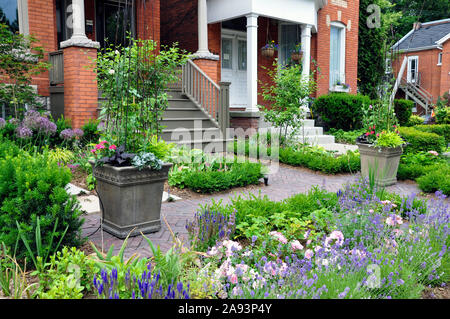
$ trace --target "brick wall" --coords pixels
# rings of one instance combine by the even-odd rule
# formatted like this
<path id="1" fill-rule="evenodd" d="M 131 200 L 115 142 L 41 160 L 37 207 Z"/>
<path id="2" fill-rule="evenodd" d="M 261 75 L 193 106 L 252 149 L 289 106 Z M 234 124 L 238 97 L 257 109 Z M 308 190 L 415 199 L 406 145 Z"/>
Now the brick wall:
<path id="1" fill-rule="evenodd" d="M 320 74 L 317 75 L 317 96 L 329 93 L 329 86 L 330 32 L 330 27 L 329 22 L 340 22 L 346 26 L 346 53 L 345 64 L 346 81 L 350 86 L 350 93 L 356 93 L 357 87 L 358 40 L 359 16 L 359 0 L 338 0 L 334 1 L 329 1 L 327 5 L 318 11 L 318 33 L 312 37 L 312 41 L 314 45 L 312 53 L 312 58 L 317 62 L 317 66 L 320 70 Z"/>
<path id="2" fill-rule="evenodd" d="M 45 52 L 43 61 L 48 61 L 48 52 L 57 51 L 57 42 L 56 21 L 55 17 L 56 13 L 56 9 L 54 0 L 28 0 L 29 33 L 33 35 L 39 41 L 38 45 L 42 46 Z M 49 96 L 49 78 L 48 71 L 47 71 L 33 77 L 32 85 L 33 84 L 38 86 L 38 94 L 42 96 Z"/>
<path id="3" fill-rule="evenodd" d="M 69 47 L 64 49 L 64 92 L 65 106 L 64 117 L 72 119 L 72 125 L 75 129 L 81 127 L 88 119 L 97 117 L 98 94 L 96 78 L 96 74 L 91 70 L 84 67 L 92 64 L 92 59 L 97 58 L 97 50 L 91 48 Z"/>
<path id="4" fill-rule="evenodd" d="M 138 38 L 143 39 L 152 39 L 158 43 L 158 49 L 161 41 L 160 32 L 160 0 L 136 0 L 136 8 L 137 12 L 136 16 L 137 30 L 137 34 Z"/>
<path id="5" fill-rule="evenodd" d="M 446 92 L 450 92 L 450 40 L 448 40 L 443 44 L 442 57 L 442 64 L 441 69 L 440 84 L 440 95 L 442 95 Z"/>

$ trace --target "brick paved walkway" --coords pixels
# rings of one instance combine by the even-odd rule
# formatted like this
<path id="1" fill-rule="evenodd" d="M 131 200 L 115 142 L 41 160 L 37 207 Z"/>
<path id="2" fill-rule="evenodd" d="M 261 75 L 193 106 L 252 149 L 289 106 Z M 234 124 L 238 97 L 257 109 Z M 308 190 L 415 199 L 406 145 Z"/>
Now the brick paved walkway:
<path id="1" fill-rule="evenodd" d="M 255 190 L 245 191 L 238 193 L 232 190 L 228 193 L 216 195 L 212 195 L 208 197 L 199 199 L 187 199 L 174 202 L 167 202 L 162 204 L 161 214 L 165 216 L 172 230 L 185 240 L 187 239 L 187 232 L 185 229 L 186 220 L 192 218 L 199 206 L 211 202 L 211 198 L 217 200 L 221 199 L 226 203 L 230 202 L 229 198 L 239 194 L 247 194 L 250 192 L 256 194 L 260 191 L 262 195 L 266 195 L 272 200 L 281 200 L 296 194 L 306 192 L 313 186 L 317 185 L 323 187 L 329 191 L 337 191 L 343 184 L 356 180 L 358 175 L 325 175 L 300 168 L 293 168 L 282 164 L 276 174 L 269 176 L 269 186 L 262 186 Z M 98 247 L 102 247 L 102 238 L 100 230 L 96 231 L 100 224 L 100 214 L 93 214 L 85 217 L 85 222 L 83 228 L 83 236 L 91 235 L 88 239 L 95 243 Z M 163 251 L 167 251 L 172 245 L 171 233 L 164 222 L 162 222 L 162 228 L 159 232 L 147 235 L 155 245 L 159 245 Z M 130 238 L 125 253 L 126 257 L 138 252 L 142 256 L 150 256 L 151 254 L 147 242 L 140 236 Z M 388 187 L 388 191 L 397 193 L 401 195 L 406 195 L 420 192 L 415 183 L 409 182 L 399 182 L 395 185 Z M 103 231 L 103 248 L 106 252 L 112 243 L 115 247 L 115 254 L 119 251 L 123 241 Z"/>

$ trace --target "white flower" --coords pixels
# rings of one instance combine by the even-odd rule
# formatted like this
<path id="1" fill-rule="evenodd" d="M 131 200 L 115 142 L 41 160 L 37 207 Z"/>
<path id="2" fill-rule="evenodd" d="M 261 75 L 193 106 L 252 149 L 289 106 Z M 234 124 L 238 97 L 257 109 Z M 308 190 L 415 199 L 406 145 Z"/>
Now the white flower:
<path id="1" fill-rule="evenodd" d="M 307 249 L 305 252 L 305 258 L 310 259 L 311 259 L 314 254 L 314 253 L 311 249 Z"/>
<path id="2" fill-rule="evenodd" d="M 115 74 L 115 70 L 113 69 L 111 69 L 107 72 L 111 75 Z"/>
<path id="3" fill-rule="evenodd" d="M 292 250 L 294 251 L 298 250 L 302 250 L 304 248 L 298 240 L 295 240 L 290 243 L 291 247 Z"/>

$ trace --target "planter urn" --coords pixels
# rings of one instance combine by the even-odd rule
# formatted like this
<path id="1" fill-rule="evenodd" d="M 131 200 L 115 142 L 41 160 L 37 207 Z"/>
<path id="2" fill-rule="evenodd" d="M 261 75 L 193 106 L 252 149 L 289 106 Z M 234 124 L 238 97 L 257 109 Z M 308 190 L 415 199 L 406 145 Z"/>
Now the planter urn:
<path id="1" fill-rule="evenodd" d="M 165 182 L 168 178 L 168 173 L 172 164 L 168 163 L 164 164 L 161 170 L 154 170 L 149 168 L 145 168 L 141 170 L 133 166 L 117 167 L 106 164 L 102 166 L 95 167 L 94 162 L 90 161 L 93 168 L 93 174 L 97 181 L 97 193 L 99 197 L 102 216 L 103 229 L 107 232 L 121 239 L 126 238 L 129 233 L 132 236 L 140 235 L 141 232 L 145 234 L 159 231 L 161 228 L 161 220 L 160 215 L 163 191 Z"/>
<path id="2" fill-rule="evenodd" d="M 375 185 L 383 187 L 393 185 L 397 182 L 397 172 L 401 155 L 404 152 L 401 146 L 393 148 L 385 147 L 375 147 L 371 144 L 362 143 L 356 142 L 360 152 L 361 168 L 361 175 L 368 178 L 371 172 L 374 174 Z"/>

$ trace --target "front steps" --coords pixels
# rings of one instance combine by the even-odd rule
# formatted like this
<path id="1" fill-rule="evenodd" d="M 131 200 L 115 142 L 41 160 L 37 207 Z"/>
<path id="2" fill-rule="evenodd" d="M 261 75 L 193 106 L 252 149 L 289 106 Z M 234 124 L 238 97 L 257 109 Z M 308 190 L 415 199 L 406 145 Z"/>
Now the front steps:
<path id="1" fill-rule="evenodd" d="M 189 149 L 201 149 L 208 152 L 222 152 L 226 150 L 226 142 L 231 139 L 224 139 L 218 126 L 199 108 L 186 96 L 182 93 L 180 89 L 172 89 L 167 91 L 169 98 L 169 105 L 165 112 L 161 123 L 164 128 L 162 134 L 162 139 L 167 142 L 187 147 Z"/>

